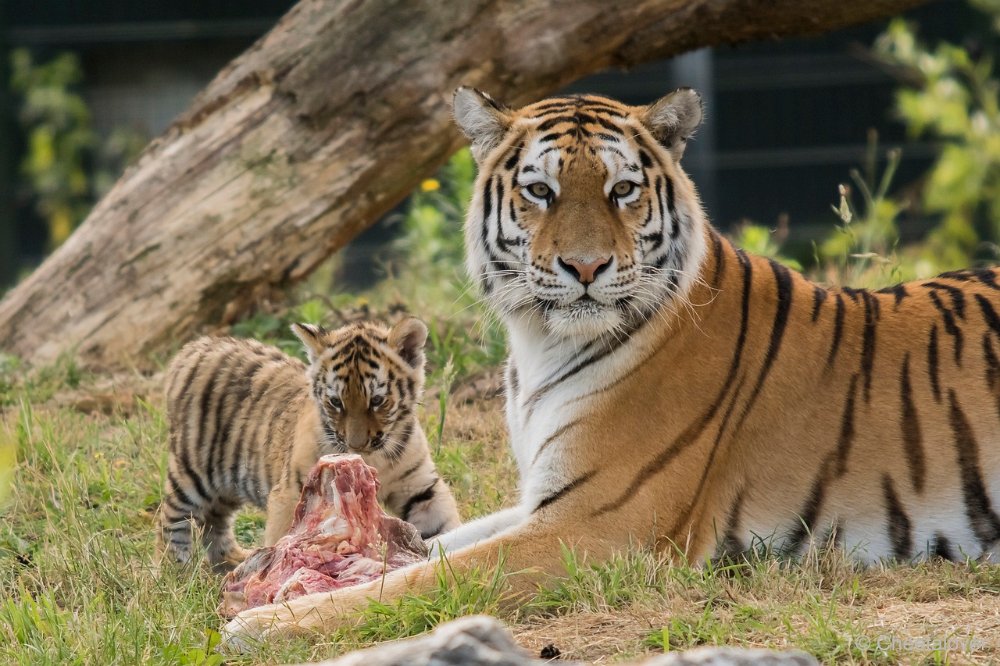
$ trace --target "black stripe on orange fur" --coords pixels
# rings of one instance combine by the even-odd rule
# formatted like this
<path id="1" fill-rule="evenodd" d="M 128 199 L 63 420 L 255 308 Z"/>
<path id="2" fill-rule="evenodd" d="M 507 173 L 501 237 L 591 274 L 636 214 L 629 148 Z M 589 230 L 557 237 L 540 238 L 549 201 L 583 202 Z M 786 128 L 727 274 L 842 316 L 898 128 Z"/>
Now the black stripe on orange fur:
<path id="1" fill-rule="evenodd" d="M 863 344 L 861 362 L 861 369 L 864 379 L 864 399 L 866 403 L 870 403 L 870 397 L 876 342 L 876 335 L 877 321 L 879 317 L 879 303 L 877 297 L 862 289 L 861 294 L 864 306 L 864 313 Z"/>
<path id="2" fill-rule="evenodd" d="M 734 430 L 739 431 L 755 404 L 764 383 L 770 372 L 779 352 L 782 342 L 792 304 L 794 291 L 793 282 L 790 272 L 786 267 L 773 260 L 769 260 L 769 264 L 774 276 L 775 282 L 777 303 L 767 350 L 762 366 L 749 398 L 742 411 Z"/>
<path id="3" fill-rule="evenodd" d="M 956 365 L 961 366 L 961 357 L 963 346 L 963 335 L 961 330 L 956 324 L 953 312 L 943 305 L 936 291 L 931 290 L 929 294 L 931 301 L 942 317 L 945 332 L 952 336 L 954 343 L 954 354 Z"/>
<path id="4" fill-rule="evenodd" d="M 904 452 L 910 473 L 911 481 L 914 489 L 918 494 L 923 491 L 926 474 L 925 459 L 921 429 L 915 403 L 912 396 L 912 386 L 910 378 L 910 354 L 906 352 L 900 374 L 900 384 L 901 406 L 900 422 Z"/>
<path id="5" fill-rule="evenodd" d="M 694 442 L 718 411 L 731 389 L 742 359 L 749 321 L 750 294 L 752 278 L 752 265 L 744 252 L 737 248 L 732 248 L 742 269 L 743 281 L 741 308 L 741 324 L 729 370 L 714 400 L 706 411 L 700 418 L 693 422 L 664 450 L 640 469 L 626 489 L 615 499 L 599 507 L 591 514 L 595 517 L 616 509 L 633 497 L 639 488 L 665 468 L 667 464 Z"/>
<path id="6" fill-rule="evenodd" d="M 799 520 L 791 530 L 783 549 L 790 554 L 798 553 L 808 536 L 813 533 L 821 514 L 826 494 L 826 487 L 833 480 L 843 475 L 846 471 L 846 463 L 855 432 L 854 425 L 854 410 L 859 376 L 856 372 L 851 379 L 841 419 L 841 429 L 836 448 L 825 457 L 811 487 L 805 503 L 799 513 Z"/>
<path id="7" fill-rule="evenodd" d="M 843 333 L 843 327 L 845 315 L 845 305 L 842 293 L 836 293 L 836 308 L 831 343 L 827 358 L 826 364 L 827 368 L 832 367 L 834 361 L 839 351 Z"/>
<path id="8" fill-rule="evenodd" d="M 576 478 L 554 492 L 542 499 L 531 513 L 536 513 L 544 508 L 561 499 L 587 482 L 596 474 L 596 470 L 592 470 Z"/>
<path id="9" fill-rule="evenodd" d="M 572 428 L 578 425 L 582 422 L 582 418 L 580 418 L 565 424 L 557 429 L 547 437 L 537 449 L 532 461 L 532 467 L 536 462 L 544 450 L 566 432 Z"/>
<path id="10" fill-rule="evenodd" d="M 1000 519 L 994 511 L 982 477 L 982 471 L 978 453 L 978 445 L 970 423 L 959 405 L 957 395 L 954 389 L 949 389 L 950 420 L 955 439 L 955 447 L 961 474 L 963 495 L 970 526 L 985 550 L 994 544 L 1000 537 Z"/>
<path id="11" fill-rule="evenodd" d="M 929 339 L 927 351 L 928 357 L 928 371 L 932 392 L 936 402 L 940 403 L 942 399 L 940 383 L 938 355 L 939 356 L 938 346 L 937 325 L 933 324 L 931 329 Z"/>
<path id="12" fill-rule="evenodd" d="M 829 295 L 828 290 L 818 285 L 813 285 L 813 297 L 812 320 L 814 323 L 818 320 L 822 306 Z"/>
<path id="13" fill-rule="evenodd" d="M 887 520 L 887 529 L 892 545 L 894 557 L 899 560 L 909 560 L 913 554 L 913 543 L 912 524 L 901 503 L 896 493 L 891 479 L 888 474 L 883 474 L 882 479 L 883 493 L 886 504 Z"/>

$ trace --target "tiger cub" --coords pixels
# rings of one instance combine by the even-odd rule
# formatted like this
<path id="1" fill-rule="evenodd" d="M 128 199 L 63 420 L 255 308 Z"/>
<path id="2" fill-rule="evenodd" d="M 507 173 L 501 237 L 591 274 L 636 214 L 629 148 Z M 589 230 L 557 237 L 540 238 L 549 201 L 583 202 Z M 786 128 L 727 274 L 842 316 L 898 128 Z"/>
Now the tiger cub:
<path id="1" fill-rule="evenodd" d="M 188 562 L 192 554 L 191 521 L 202 530 L 211 563 L 221 570 L 231 568 L 247 555 L 233 537 L 234 512 L 246 502 L 268 509 L 264 543 L 270 546 L 288 531 L 305 476 L 320 456 L 333 453 L 358 453 L 377 470 L 381 483 L 378 497 L 388 510 L 414 524 L 426 539 L 460 525 L 455 499 L 438 475 L 414 410 L 422 395 L 427 328 L 421 321 L 409 317 L 389 329 L 372 323 L 355 323 L 331 332 L 308 324 L 292 324 L 310 359 L 309 367 L 275 348 L 251 340 L 203 337 L 184 346 L 168 367 L 166 385 L 170 451 L 159 528 L 161 548 L 180 562 Z"/>

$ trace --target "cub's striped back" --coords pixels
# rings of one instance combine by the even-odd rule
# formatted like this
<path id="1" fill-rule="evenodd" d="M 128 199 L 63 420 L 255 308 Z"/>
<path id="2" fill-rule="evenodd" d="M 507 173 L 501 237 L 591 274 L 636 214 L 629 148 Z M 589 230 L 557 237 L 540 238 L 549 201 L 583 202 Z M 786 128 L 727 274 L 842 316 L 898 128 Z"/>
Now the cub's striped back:
<path id="1" fill-rule="evenodd" d="M 172 361 L 167 372 L 166 394 L 169 432 L 169 460 L 161 514 L 161 537 L 164 545 L 179 562 L 190 560 L 192 532 L 189 518 L 203 530 L 211 562 L 237 564 L 245 555 L 232 534 L 234 511 L 247 502 L 264 508 L 271 490 L 286 470 L 282 462 L 290 458 L 300 414 L 309 407 L 309 388 L 305 364 L 273 348 L 252 340 L 203 337 L 185 346 Z"/>

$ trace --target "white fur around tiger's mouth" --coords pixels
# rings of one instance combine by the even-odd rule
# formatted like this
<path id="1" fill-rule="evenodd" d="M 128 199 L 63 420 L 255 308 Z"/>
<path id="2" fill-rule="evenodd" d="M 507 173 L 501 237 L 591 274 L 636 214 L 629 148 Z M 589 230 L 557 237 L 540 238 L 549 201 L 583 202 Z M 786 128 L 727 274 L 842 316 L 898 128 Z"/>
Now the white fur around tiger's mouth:
<path id="1" fill-rule="evenodd" d="M 623 323 L 622 312 L 616 304 L 606 304 L 600 302 L 587 295 L 585 295 L 567 304 L 545 303 L 545 324 L 555 334 L 566 337 L 591 337 L 611 332 L 621 327 Z"/>

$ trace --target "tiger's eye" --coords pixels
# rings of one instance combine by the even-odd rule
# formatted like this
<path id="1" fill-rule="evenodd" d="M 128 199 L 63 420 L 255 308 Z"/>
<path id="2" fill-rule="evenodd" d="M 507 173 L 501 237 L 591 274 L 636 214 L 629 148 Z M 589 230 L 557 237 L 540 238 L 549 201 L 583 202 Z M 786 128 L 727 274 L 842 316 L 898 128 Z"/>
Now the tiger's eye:
<path id="1" fill-rule="evenodd" d="M 620 181 L 613 186 L 612 191 L 613 195 L 617 198 L 625 198 L 634 192 L 636 185 L 630 181 Z"/>
<path id="2" fill-rule="evenodd" d="M 327 401 L 330 407 L 336 411 L 340 411 L 343 409 L 343 405 L 342 401 L 338 398 L 334 397 L 329 397 Z"/>
<path id="3" fill-rule="evenodd" d="M 379 395 L 375 395 L 371 397 L 370 402 L 371 407 L 376 408 L 384 404 L 385 400 L 383 396 Z"/>
<path id="4" fill-rule="evenodd" d="M 536 182 L 527 186 L 529 193 L 533 196 L 539 199 L 548 199 L 552 193 L 551 188 L 546 184 L 542 182 Z"/>

